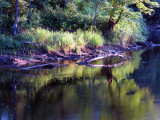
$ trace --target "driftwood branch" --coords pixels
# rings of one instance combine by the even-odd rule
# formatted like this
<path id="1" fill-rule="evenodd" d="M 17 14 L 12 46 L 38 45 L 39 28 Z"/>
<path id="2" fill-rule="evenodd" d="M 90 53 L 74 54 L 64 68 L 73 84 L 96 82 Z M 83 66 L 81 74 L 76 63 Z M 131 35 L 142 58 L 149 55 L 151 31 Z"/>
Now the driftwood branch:
<path id="1" fill-rule="evenodd" d="M 23 43 L 26 44 L 33 44 L 39 46 L 41 46 L 41 44 L 37 43 L 24 41 Z"/>
<path id="2" fill-rule="evenodd" d="M 153 44 L 152 47 L 156 47 L 160 46 L 160 44 Z"/>
<path id="3" fill-rule="evenodd" d="M 100 56 L 98 57 L 92 58 L 83 62 L 76 63 L 79 65 L 86 65 L 92 67 L 116 67 L 120 65 L 124 64 L 124 63 L 127 59 L 131 59 L 130 58 L 124 55 L 119 53 L 114 53 L 116 54 L 108 54 L 104 56 Z M 110 56 L 115 56 L 125 58 L 125 60 L 119 63 L 114 64 L 110 65 L 96 65 L 90 64 L 90 62 L 102 59 L 109 57 L 112 57 Z"/>
<path id="4" fill-rule="evenodd" d="M 48 66 L 49 65 L 55 67 L 57 65 L 54 63 L 50 63 L 46 64 L 38 65 L 28 67 L 20 68 L 23 70 L 34 69 L 35 68 Z"/>
<path id="5" fill-rule="evenodd" d="M 114 25 L 118 24 L 118 23 L 120 20 L 122 16 L 123 11 L 121 10 L 120 14 L 117 20 Z"/>
<path id="6" fill-rule="evenodd" d="M 103 65 L 99 65 L 87 64 L 86 65 L 90 67 L 109 67 L 107 68 L 112 67 L 117 67 L 125 63 L 126 60 L 123 61 L 119 63 L 113 64 Z"/>
<path id="7" fill-rule="evenodd" d="M 49 63 L 47 64 L 37 65 L 28 67 L 20 68 L 23 70 L 35 69 L 39 69 L 37 68 L 42 67 L 51 66 L 55 68 L 56 67 L 65 67 L 69 65 L 67 64 L 59 64 L 53 63 Z M 41 70 L 42 70 L 42 69 L 41 68 Z"/>
<path id="8" fill-rule="evenodd" d="M 87 63 L 101 59 L 109 57 L 114 56 L 120 57 L 127 58 L 125 55 L 117 53 L 113 54 L 108 54 L 104 56 L 101 56 L 89 59 L 90 60 L 83 61 L 86 63 Z"/>

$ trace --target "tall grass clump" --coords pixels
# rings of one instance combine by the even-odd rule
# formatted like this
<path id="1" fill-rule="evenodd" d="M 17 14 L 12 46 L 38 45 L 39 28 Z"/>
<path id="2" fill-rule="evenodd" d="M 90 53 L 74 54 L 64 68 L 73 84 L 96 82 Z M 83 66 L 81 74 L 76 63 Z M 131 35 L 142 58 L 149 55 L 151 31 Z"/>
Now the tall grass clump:
<path id="1" fill-rule="evenodd" d="M 75 36 L 75 40 L 77 45 L 78 46 L 82 47 L 95 48 L 99 46 L 102 46 L 104 43 L 104 39 L 100 32 L 96 32 L 91 30 L 85 31 L 83 31 L 79 29 L 79 31 L 78 29 Z"/>
<path id="2" fill-rule="evenodd" d="M 80 29 L 76 31 L 74 39 L 75 39 L 77 45 L 82 46 L 84 47 L 86 44 L 84 36 L 85 35 L 84 31 L 83 31 Z"/>
<path id="3" fill-rule="evenodd" d="M 37 28 L 34 33 L 33 36 L 34 37 L 33 42 L 37 42 L 42 45 L 47 44 L 48 44 L 49 41 L 52 41 L 53 37 L 53 32 L 46 29 L 41 28 Z"/>
<path id="4" fill-rule="evenodd" d="M 104 42 L 104 40 L 100 32 L 89 31 L 85 31 L 84 34 L 84 39 L 86 43 L 86 47 L 92 48 L 96 48 L 98 46 L 102 46 Z"/>
<path id="5" fill-rule="evenodd" d="M 74 38 L 74 34 L 72 33 L 66 32 L 62 32 L 63 31 L 59 32 L 54 32 L 52 35 L 52 40 L 51 38 L 48 42 L 47 40 L 47 48 L 49 51 L 52 50 L 59 50 L 70 51 L 74 49 L 76 44 L 75 43 Z"/>
<path id="6" fill-rule="evenodd" d="M 75 46 L 74 39 L 74 35 L 72 33 L 60 31 L 59 32 L 55 32 L 40 28 L 37 28 L 35 32 L 34 37 L 35 42 L 37 42 L 42 45 L 45 46 L 46 50 L 47 48 L 47 51 L 61 50 L 68 51 L 74 48 Z"/>
<path id="7" fill-rule="evenodd" d="M 74 36 L 72 33 L 66 32 L 61 31 L 57 32 L 50 31 L 46 29 L 40 28 L 36 28 L 38 29 L 33 29 L 22 34 L 20 34 L 20 39 L 24 40 L 22 41 L 27 41 L 31 42 L 38 43 L 44 48 L 46 49 L 44 50 L 50 51 L 54 51 L 58 50 L 58 51 L 60 50 L 69 51 L 69 50 L 74 48 L 75 47 Z"/>
<path id="8" fill-rule="evenodd" d="M 38 29 L 33 29 L 29 31 L 24 32 L 24 33 L 19 35 L 21 40 L 30 42 L 39 43 L 45 50 L 50 51 L 58 51 L 62 50 L 65 52 L 70 52 L 78 49 L 80 52 L 82 48 L 87 47 L 91 48 L 95 48 L 98 46 L 99 46 L 103 45 L 104 41 L 104 40 L 100 32 L 87 31 L 77 30 L 78 31 L 73 33 L 61 31 L 57 32 L 50 31 L 46 29 L 40 28 L 36 28 Z M 33 47 L 32 49 L 34 49 Z"/>

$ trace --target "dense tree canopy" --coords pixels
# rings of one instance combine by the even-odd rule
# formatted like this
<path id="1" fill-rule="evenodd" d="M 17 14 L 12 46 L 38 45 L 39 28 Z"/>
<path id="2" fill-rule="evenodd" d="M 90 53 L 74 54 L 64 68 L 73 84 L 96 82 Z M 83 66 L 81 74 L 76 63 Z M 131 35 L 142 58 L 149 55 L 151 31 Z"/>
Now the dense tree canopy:
<path id="1" fill-rule="evenodd" d="M 153 2 L 149 0 L 140 0 L 136 1 L 128 0 L 44 0 L 46 1 L 40 0 L 19 0 L 18 4 L 19 18 L 19 24 L 23 23 L 26 24 L 29 14 L 29 5 L 31 5 L 31 10 L 33 14 L 32 18 L 35 17 L 34 12 L 38 14 L 41 19 L 45 16 L 52 16 L 56 14 L 58 14 L 57 18 L 60 16 L 58 12 L 62 7 L 64 10 L 64 12 L 68 13 L 69 10 L 74 17 L 78 13 L 82 15 L 90 15 L 91 17 L 95 15 L 95 14 L 100 15 L 104 16 L 102 17 L 108 16 L 109 20 L 110 21 L 106 20 L 107 23 L 107 21 L 109 22 L 114 21 L 115 24 L 118 23 L 122 16 L 123 15 L 128 15 L 129 18 L 135 14 L 134 12 L 140 12 L 146 14 L 151 14 L 155 10 L 152 10 L 156 7 L 158 7 L 158 3 L 157 2 Z M 2 0 L 1 3 L 0 7 L 1 11 L 1 21 L 5 23 L 5 20 L 3 20 L 4 14 L 7 16 L 12 16 L 15 12 L 15 0 Z M 114 24 L 110 29 L 113 29 Z M 9 19 L 13 20 L 13 17 Z M 76 13 L 75 15 L 72 13 Z M 46 13 L 47 11 L 47 14 L 43 14 Z M 23 19 L 23 21 L 20 20 Z M 56 17 L 55 15 L 54 18 Z M 46 26 L 49 27 L 51 26 Z"/>

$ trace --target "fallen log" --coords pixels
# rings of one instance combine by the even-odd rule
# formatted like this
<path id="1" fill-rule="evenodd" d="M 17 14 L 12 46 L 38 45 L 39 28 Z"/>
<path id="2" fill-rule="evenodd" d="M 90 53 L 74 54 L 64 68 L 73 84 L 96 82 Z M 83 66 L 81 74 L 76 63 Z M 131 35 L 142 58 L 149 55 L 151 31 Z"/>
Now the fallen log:
<path id="1" fill-rule="evenodd" d="M 32 42 L 23 41 L 24 44 L 33 44 L 39 46 L 41 46 L 41 44 Z"/>
<path id="2" fill-rule="evenodd" d="M 108 67 L 106 68 L 113 67 L 117 67 L 125 63 L 126 60 L 123 61 L 119 63 L 113 64 L 103 65 L 99 65 L 87 64 L 86 65 L 90 67 Z"/>
<path id="3" fill-rule="evenodd" d="M 125 60 L 124 61 L 128 59 L 130 59 L 130 57 L 128 57 L 123 54 L 119 53 L 114 53 L 116 54 L 108 54 L 106 55 L 93 58 L 90 59 L 83 62 L 76 63 L 79 65 L 88 65 L 88 66 L 92 64 L 89 64 L 90 62 L 102 59 L 109 57 L 114 56 L 125 58 Z"/>
<path id="4" fill-rule="evenodd" d="M 156 47 L 160 46 L 160 44 L 153 44 L 152 47 Z"/>
<path id="5" fill-rule="evenodd" d="M 37 69 L 36 70 L 45 70 L 43 69 L 39 69 L 37 68 L 50 66 L 55 68 L 58 67 L 65 67 L 69 65 L 67 64 L 61 64 L 51 63 L 47 63 L 49 64 L 45 64 L 37 65 L 28 67 L 20 68 L 23 70 L 35 69 L 33 70 Z M 48 67 L 48 69 L 49 69 L 49 68 Z"/>
<path id="6" fill-rule="evenodd" d="M 49 64 L 45 64 L 37 65 L 28 67 L 20 68 L 23 70 L 33 69 L 41 67 L 44 67 L 49 65 L 55 67 L 57 65 L 54 63 L 47 63 Z"/>

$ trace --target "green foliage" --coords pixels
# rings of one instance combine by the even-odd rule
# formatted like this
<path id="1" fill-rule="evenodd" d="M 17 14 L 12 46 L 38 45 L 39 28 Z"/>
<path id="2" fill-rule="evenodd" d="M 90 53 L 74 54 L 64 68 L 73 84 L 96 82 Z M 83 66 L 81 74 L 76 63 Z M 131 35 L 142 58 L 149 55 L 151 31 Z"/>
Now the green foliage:
<path id="1" fill-rule="evenodd" d="M 56 30 L 60 30 L 62 29 L 66 31 L 74 31 L 81 28 L 81 29 L 85 29 L 86 30 L 90 28 L 90 27 L 93 23 L 93 17 L 92 17 L 89 15 L 84 15 L 73 9 L 67 9 L 63 10 L 62 8 L 57 8 L 56 10 L 52 10 L 51 9 L 50 14 L 43 15 L 42 20 L 42 22 L 43 26 L 51 28 Z"/>
<path id="2" fill-rule="evenodd" d="M 0 35 L 0 48 L 1 50 L 5 50 L 18 49 L 21 47 L 21 43 L 19 41 L 15 40 L 11 37 L 8 36 Z"/>
<path id="3" fill-rule="evenodd" d="M 110 39 L 112 39 L 111 43 L 118 44 L 122 44 L 122 43 L 124 44 L 131 43 L 139 41 L 143 41 L 147 40 L 148 34 L 147 27 L 146 29 L 146 24 L 143 18 L 141 17 L 137 18 L 139 19 L 133 18 L 131 19 L 124 16 L 123 18 L 124 19 L 120 21 L 117 26 L 116 25 L 113 32 L 110 36 Z"/>
<path id="4" fill-rule="evenodd" d="M 13 21 L 10 20 L 12 19 L 11 16 L 6 15 L 2 14 L 1 16 L 0 14 L 0 28 L 1 32 L 6 32 L 7 30 L 7 29 L 12 27 Z"/>
<path id="5" fill-rule="evenodd" d="M 140 1 L 133 1 L 132 4 L 136 4 L 136 5 L 140 11 L 140 12 L 144 12 L 143 13 L 151 15 L 151 13 L 155 10 L 152 8 L 156 8 L 160 6 L 159 5 L 158 2 L 154 2 L 149 0 L 143 0 L 145 1 L 138 0 Z"/>
<path id="6" fill-rule="evenodd" d="M 48 36 L 47 35 L 41 36 L 39 32 L 34 30 L 30 33 L 26 32 L 25 34 L 30 34 L 27 36 L 22 34 L 21 37 L 26 41 L 30 40 L 33 41 L 38 39 L 40 43 L 44 43 L 48 44 L 46 48 L 49 50 L 52 48 L 55 49 L 63 49 L 65 48 L 74 49 L 73 45 L 74 46 L 78 44 L 79 50 L 81 46 L 93 47 L 98 46 L 103 44 L 101 34 L 100 35 L 94 33 L 89 30 L 94 25 L 96 19 L 96 24 L 95 26 L 96 30 L 103 32 L 105 34 L 108 24 L 107 24 L 110 19 L 112 19 L 116 22 L 120 18 L 120 21 L 114 27 L 114 31 L 108 34 L 108 39 L 107 43 L 113 43 L 118 44 L 123 43 L 125 44 L 129 42 L 142 41 L 146 41 L 148 32 L 147 31 L 145 22 L 142 17 L 141 13 L 147 14 L 151 14 L 155 7 L 159 7 L 158 3 L 148 0 L 143 0 L 145 1 L 139 0 L 135 1 L 129 0 L 110 0 L 106 1 L 94 0 L 71 0 L 67 2 L 63 1 L 55 0 L 51 0 L 45 1 L 41 0 L 35 1 L 37 0 L 31 0 L 31 26 L 29 23 L 30 19 L 29 18 L 30 12 L 29 10 L 30 2 L 25 0 L 20 0 L 18 4 L 19 4 L 18 31 L 22 32 L 31 27 L 40 29 L 39 27 L 47 28 L 54 31 L 62 31 L 56 33 L 55 32 L 47 33 L 50 38 L 44 38 Z M 2 0 L 0 6 L 0 29 L 1 33 L 12 33 L 12 27 L 14 23 L 15 7 L 15 0 L 5 0 L 7 1 Z M 57 42 L 53 45 L 46 41 L 46 39 L 49 41 L 55 40 L 56 41 L 63 41 L 64 44 Z M 71 40 L 69 42 L 64 38 L 68 36 Z M 86 32 L 76 31 L 79 29 L 85 30 Z M 72 34 L 63 31 L 76 32 Z M 41 30 L 41 32 L 45 34 L 46 31 Z M 120 13 L 123 15 L 120 17 Z"/>
<path id="7" fill-rule="evenodd" d="M 36 9 L 32 9 L 31 17 L 32 27 L 40 27 L 42 24 L 41 11 Z"/>

